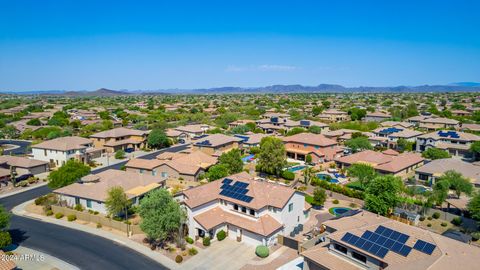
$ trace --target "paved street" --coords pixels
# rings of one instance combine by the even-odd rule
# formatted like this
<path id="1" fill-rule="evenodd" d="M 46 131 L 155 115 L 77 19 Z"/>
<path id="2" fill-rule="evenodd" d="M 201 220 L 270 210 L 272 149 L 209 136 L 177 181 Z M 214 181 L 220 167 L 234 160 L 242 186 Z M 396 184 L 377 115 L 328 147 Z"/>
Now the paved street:
<path id="1" fill-rule="evenodd" d="M 10 229 L 14 242 L 26 247 L 29 247 L 39 251 L 47 253 L 82 269 L 167 269 L 154 261 L 124 246 L 112 241 L 80 231 L 23 217 L 12 215 Z M 0 199 L 0 203 L 8 210 L 24 202 L 46 194 L 52 191 L 46 186 L 40 187 Z M 158 151 L 152 152 L 140 158 L 149 159 L 153 159 L 160 153 L 164 151 L 176 152 L 187 148 L 187 145 L 181 145 Z M 111 168 L 118 169 L 128 161 L 126 161 L 107 167 L 91 171 L 94 173 L 103 171 Z"/>
<path id="2" fill-rule="evenodd" d="M 28 146 L 30 146 L 31 142 L 27 141 L 19 140 L 0 140 L 0 145 L 7 144 L 16 145 L 20 147 L 13 149 L 4 151 L 4 155 L 22 155 L 26 154 L 28 150 Z"/>

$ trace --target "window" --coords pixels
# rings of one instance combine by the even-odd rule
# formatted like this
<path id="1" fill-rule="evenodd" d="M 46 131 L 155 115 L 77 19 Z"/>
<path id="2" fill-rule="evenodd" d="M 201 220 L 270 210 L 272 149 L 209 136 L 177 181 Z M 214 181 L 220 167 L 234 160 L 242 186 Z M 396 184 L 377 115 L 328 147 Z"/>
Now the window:
<path id="1" fill-rule="evenodd" d="M 293 203 L 290 203 L 288 206 L 288 211 L 291 212 L 293 211 Z"/>
<path id="2" fill-rule="evenodd" d="M 76 197 L 75 200 L 75 204 L 80 204 L 80 198 Z"/>
<path id="3" fill-rule="evenodd" d="M 366 263 L 367 259 L 366 256 L 360 254 L 353 251 L 352 252 L 352 257 L 364 263 Z"/>
<path id="4" fill-rule="evenodd" d="M 334 249 L 339 251 L 345 254 L 347 254 L 347 248 L 341 245 L 335 243 L 334 245 Z"/>
<path id="5" fill-rule="evenodd" d="M 255 210 L 251 209 L 249 211 L 250 215 L 254 216 L 255 214 Z"/>
<path id="6" fill-rule="evenodd" d="M 167 172 L 163 172 L 162 171 L 161 176 L 165 178 L 168 177 L 168 173 Z"/>
<path id="7" fill-rule="evenodd" d="M 233 205 L 234 210 L 238 211 L 238 205 L 236 204 Z"/>
<path id="8" fill-rule="evenodd" d="M 153 170 L 152 171 L 152 175 L 155 176 L 157 175 L 157 173 L 155 169 Z"/>
<path id="9" fill-rule="evenodd" d="M 143 174 L 144 170 L 145 169 L 140 169 L 139 172 L 141 174 Z"/>
<path id="10" fill-rule="evenodd" d="M 242 207 L 241 209 L 243 213 L 246 213 L 247 211 L 246 207 Z"/>
<path id="11" fill-rule="evenodd" d="M 92 203 L 91 200 L 87 200 L 87 207 L 90 208 L 92 207 Z"/>

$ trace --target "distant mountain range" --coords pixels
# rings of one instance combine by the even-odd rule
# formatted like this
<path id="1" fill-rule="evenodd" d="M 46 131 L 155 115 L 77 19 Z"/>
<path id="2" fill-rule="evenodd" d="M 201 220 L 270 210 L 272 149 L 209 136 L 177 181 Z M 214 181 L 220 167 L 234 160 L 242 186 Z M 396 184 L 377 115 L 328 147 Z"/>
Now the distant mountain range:
<path id="1" fill-rule="evenodd" d="M 3 92 L 3 94 L 41 95 L 50 95 L 69 96 L 73 97 L 80 96 L 113 96 L 128 95 L 151 94 L 217 94 L 240 93 L 383 93 L 407 93 L 450 92 L 480 92 L 480 83 L 472 82 L 459 82 L 446 85 L 432 85 L 410 86 L 380 87 L 361 86 L 357 87 L 346 87 L 334 84 L 320 84 L 316 86 L 290 85 L 274 85 L 262 87 L 253 87 L 249 88 L 239 87 L 226 87 L 212 88 L 190 89 L 170 89 L 148 90 L 112 90 L 103 88 L 93 91 L 71 91 L 55 90 L 23 91 L 17 91 Z"/>

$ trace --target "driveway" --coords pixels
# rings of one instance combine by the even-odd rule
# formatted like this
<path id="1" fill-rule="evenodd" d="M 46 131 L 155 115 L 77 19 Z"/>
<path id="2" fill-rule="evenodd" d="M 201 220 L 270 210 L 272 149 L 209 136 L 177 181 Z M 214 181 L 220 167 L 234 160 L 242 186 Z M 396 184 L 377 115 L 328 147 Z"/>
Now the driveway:
<path id="1" fill-rule="evenodd" d="M 255 247 L 244 243 L 240 243 L 234 240 L 226 238 L 225 240 L 212 242 L 210 247 L 200 250 L 199 254 L 193 257 L 183 264 L 181 265 L 181 269 L 217 269 L 221 270 L 228 269 L 240 269 L 252 259 L 255 257 Z"/>

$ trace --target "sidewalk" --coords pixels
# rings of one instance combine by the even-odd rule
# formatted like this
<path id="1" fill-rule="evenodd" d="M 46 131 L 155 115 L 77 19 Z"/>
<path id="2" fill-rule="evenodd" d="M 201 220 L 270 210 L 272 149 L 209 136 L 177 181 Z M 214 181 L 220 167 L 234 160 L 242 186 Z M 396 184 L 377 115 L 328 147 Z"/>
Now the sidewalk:
<path id="1" fill-rule="evenodd" d="M 48 180 L 47 182 L 42 182 L 42 183 L 31 186 L 26 187 L 15 191 L 3 194 L 0 195 L 0 199 L 3 198 L 7 197 L 20 193 L 28 191 L 39 187 L 44 186 L 48 184 Z"/>
<path id="2" fill-rule="evenodd" d="M 160 263 L 166 267 L 170 269 L 180 269 L 181 265 L 176 264 L 176 263 L 165 256 L 145 246 L 126 237 L 111 233 L 103 230 L 99 230 L 95 228 L 88 227 L 83 225 L 49 217 L 31 213 L 25 212 L 25 207 L 33 202 L 33 200 L 30 200 L 19 205 L 13 208 L 12 211 L 13 214 L 46 222 L 54 224 L 89 233 L 97 236 L 102 237 L 115 242 L 115 243 L 123 245 L 140 253 Z"/>

